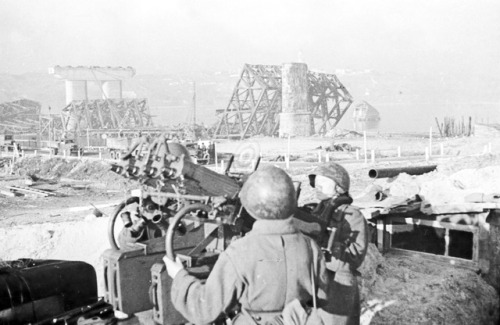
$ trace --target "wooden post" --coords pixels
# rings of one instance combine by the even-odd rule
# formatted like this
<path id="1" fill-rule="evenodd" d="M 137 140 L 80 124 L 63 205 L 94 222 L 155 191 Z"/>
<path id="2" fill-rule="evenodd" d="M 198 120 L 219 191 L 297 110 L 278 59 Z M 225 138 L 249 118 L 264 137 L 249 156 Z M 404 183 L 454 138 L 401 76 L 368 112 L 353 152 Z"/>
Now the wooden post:
<path id="1" fill-rule="evenodd" d="M 377 222 L 377 246 L 378 250 L 382 253 L 384 252 L 384 221 L 380 219 L 378 219 Z"/>
<path id="2" fill-rule="evenodd" d="M 432 126 L 430 127 L 429 136 L 429 157 L 432 156 Z"/>
<path id="3" fill-rule="evenodd" d="M 400 158 L 401 158 L 401 146 L 398 146 L 397 149 L 397 157 Z"/>
<path id="4" fill-rule="evenodd" d="M 367 144 L 366 131 L 362 132 L 364 133 L 364 159 L 366 165 L 367 163 Z"/>
<path id="5" fill-rule="evenodd" d="M 357 161 L 358 160 L 360 159 L 359 150 L 360 149 L 356 149 L 355 156 Z"/>
<path id="6" fill-rule="evenodd" d="M 436 116 L 435 119 L 439 132 L 441 137 L 443 137 L 443 133 L 438 120 Z"/>
<path id="7" fill-rule="evenodd" d="M 290 135 L 288 135 L 287 151 L 287 155 L 285 156 L 290 157 L 290 141 L 291 143 L 290 139 Z"/>
<path id="8" fill-rule="evenodd" d="M 392 233 L 392 223 L 391 221 L 386 221 L 385 219 L 378 219 L 377 222 L 377 245 L 378 249 L 381 253 L 385 253 L 391 248 L 392 244 L 392 237 L 391 239 Z M 391 224 L 389 226 L 388 222 Z"/>
<path id="9" fill-rule="evenodd" d="M 392 245 L 393 227 L 393 222 L 391 219 L 390 221 L 386 221 L 385 232 L 386 232 L 385 235 L 386 236 L 384 241 L 385 249 L 383 250 L 388 251 L 391 249 Z"/>
<path id="10" fill-rule="evenodd" d="M 450 241 L 449 230 L 447 227 L 445 230 L 445 234 L 444 238 L 445 242 L 445 249 L 444 256 L 449 256 L 449 247 Z"/>
<path id="11" fill-rule="evenodd" d="M 215 166 L 217 171 L 218 165 L 218 158 L 217 147 L 215 145 L 215 141 L 214 144 L 214 150 Z"/>

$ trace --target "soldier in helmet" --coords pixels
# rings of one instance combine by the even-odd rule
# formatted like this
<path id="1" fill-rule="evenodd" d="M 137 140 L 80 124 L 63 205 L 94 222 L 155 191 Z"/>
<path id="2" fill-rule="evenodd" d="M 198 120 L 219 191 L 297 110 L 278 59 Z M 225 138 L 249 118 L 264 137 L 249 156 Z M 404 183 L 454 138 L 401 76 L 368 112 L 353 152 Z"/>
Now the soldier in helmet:
<path id="1" fill-rule="evenodd" d="M 188 320 L 196 324 L 210 323 L 239 304 L 241 310 L 231 322 L 236 325 L 249 324 L 282 324 L 281 314 L 286 305 L 293 301 L 305 305 L 316 301 L 319 306 L 326 305 L 327 277 L 323 254 L 317 244 L 294 227 L 292 219 L 292 214 L 296 207 L 295 189 L 289 176 L 279 168 L 270 166 L 261 168 L 251 175 L 244 184 L 239 195 L 243 206 L 250 215 L 256 219 L 251 231 L 244 237 L 232 242 L 226 250 L 221 253 L 210 275 L 205 283 L 190 275 L 183 268 L 182 264 L 172 261 L 168 257 L 164 258 L 168 273 L 173 279 L 171 294 L 173 304 Z"/>
<path id="2" fill-rule="evenodd" d="M 358 269 L 365 258 L 369 241 L 368 228 L 366 220 L 358 209 L 350 205 L 353 201 L 349 194 L 350 184 L 350 178 L 348 172 L 339 164 L 331 162 L 317 167 L 309 176 L 310 185 L 315 189 L 316 198 L 321 202 L 312 210 L 305 213 L 303 209 L 299 209 L 295 214 L 295 223 L 297 227 L 317 240 L 325 255 L 327 268 L 329 271 L 331 284 L 329 297 L 336 324 L 360 324 L 360 300 L 357 282 Z"/>

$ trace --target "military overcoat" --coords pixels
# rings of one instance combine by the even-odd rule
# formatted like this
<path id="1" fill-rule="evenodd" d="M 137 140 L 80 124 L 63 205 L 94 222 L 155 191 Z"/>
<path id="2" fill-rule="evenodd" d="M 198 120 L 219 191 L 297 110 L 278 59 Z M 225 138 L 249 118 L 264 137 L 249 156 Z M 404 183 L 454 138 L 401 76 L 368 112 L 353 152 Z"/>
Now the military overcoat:
<path id="1" fill-rule="evenodd" d="M 205 283 L 192 276 L 185 270 L 180 271 L 173 280 L 171 295 L 174 306 L 190 321 L 196 324 L 205 324 L 210 323 L 239 304 L 243 312 L 233 319 L 233 324 L 239 325 L 260 323 L 267 315 L 279 314 L 284 308 L 286 304 L 297 298 L 303 304 L 311 303 L 316 288 L 318 306 L 325 305 L 328 285 L 328 278 L 324 258 L 319 247 L 314 241 L 297 230 L 293 224 L 292 217 L 284 220 L 259 220 L 254 223 L 253 228 L 246 236 L 233 242 L 219 257 L 211 273 Z M 249 315 L 255 316 L 251 320 Z"/>

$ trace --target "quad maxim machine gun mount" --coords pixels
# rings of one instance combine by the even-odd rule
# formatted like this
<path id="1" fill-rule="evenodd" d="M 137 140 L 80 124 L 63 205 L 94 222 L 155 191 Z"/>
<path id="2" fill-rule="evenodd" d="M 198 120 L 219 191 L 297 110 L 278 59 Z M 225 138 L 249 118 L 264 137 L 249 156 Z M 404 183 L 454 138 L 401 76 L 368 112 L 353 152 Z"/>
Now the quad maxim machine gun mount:
<path id="1" fill-rule="evenodd" d="M 179 257 L 183 262 L 190 273 L 202 279 L 208 276 L 219 255 L 234 239 L 242 236 L 251 229 L 253 220 L 241 206 L 238 194 L 248 174 L 229 172 L 234 158 L 230 159 L 227 167 L 223 175 L 208 168 L 194 163 L 185 147 L 175 142 L 169 142 L 163 134 L 150 143 L 144 138 L 134 146 L 130 150 L 120 161 L 113 163 L 111 169 L 124 177 L 138 181 L 141 185 L 140 189 L 132 191 L 132 195 L 118 205 L 110 219 L 108 227 L 108 236 L 111 248 L 103 253 L 106 300 L 113 305 L 115 309 L 130 314 L 152 309 L 154 321 L 159 324 L 182 324 L 187 322 L 174 308 L 170 300 L 171 279 L 167 275 L 162 258 L 166 254 L 171 258 Z M 258 161 L 254 168 L 258 168 Z"/>

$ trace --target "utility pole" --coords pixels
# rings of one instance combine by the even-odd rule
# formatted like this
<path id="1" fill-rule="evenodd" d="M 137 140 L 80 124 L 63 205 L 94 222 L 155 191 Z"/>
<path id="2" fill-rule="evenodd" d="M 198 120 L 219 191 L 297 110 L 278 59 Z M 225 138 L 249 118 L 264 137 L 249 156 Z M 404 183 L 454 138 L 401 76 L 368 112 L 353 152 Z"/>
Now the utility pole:
<path id="1" fill-rule="evenodd" d="M 193 81 L 193 125 L 196 125 L 196 83 L 197 82 Z"/>
<path id="2" fill-rule="evenodd" d="M 49 113 L 49 135 L 48 140 L 50 141 L 55 139 L 52 139 L 52 130 L 53 124 L 51 112 L 51 106 L 48 107 Z"/>

